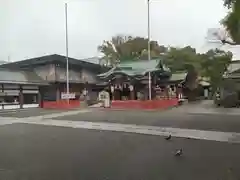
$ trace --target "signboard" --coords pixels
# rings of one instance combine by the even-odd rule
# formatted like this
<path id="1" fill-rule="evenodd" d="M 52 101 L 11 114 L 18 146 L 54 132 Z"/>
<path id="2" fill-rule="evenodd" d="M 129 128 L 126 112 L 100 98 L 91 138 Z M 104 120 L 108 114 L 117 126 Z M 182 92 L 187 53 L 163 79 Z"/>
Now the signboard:
<path id="1" fill-rule="evenodd" d="M 68 93 L 70 94 L 65 93 L 61 93 L 61 99 L 75 99 L 75 93 Z"/>
<path id="2" fill-rule="evenodd" d="M 130 91 L 133 91 L 134 88 L 133 85 L 130 85 L 129 87 Z"/>

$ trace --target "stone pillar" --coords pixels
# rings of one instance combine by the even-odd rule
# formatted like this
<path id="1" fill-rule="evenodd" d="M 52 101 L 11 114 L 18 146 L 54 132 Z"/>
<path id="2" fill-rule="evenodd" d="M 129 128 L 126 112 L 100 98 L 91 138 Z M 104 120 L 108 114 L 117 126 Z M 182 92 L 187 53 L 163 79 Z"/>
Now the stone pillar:
<path id="1" fill-rule="evenodd" d="M 39 106 L 40 107 L 42 108 L 42 98 L 40 88 L 37 96 L 39 97 L 37 97 Z"/>
<path id="2" fill-rule="evenodd" d="M 132 85 L 129 86 L 130 94 L 130 100 L 134 100 L 135 99 L 134 95 L 135 96 L 134 90 L 134 86 Z"/>
<path id="3" fill-rule="evenodd" d="M 24 101 L 23 94 L 22 86 L 20 86 L 19 99 L 20 107 L 22 110 Z"/>

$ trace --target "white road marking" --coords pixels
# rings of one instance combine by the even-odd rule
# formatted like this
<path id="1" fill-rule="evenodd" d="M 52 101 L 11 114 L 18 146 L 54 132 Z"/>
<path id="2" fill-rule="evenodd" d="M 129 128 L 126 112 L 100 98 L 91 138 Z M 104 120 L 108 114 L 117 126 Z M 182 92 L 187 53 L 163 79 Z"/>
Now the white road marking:
<path id="1" fill-rule="evenodd" d="M 12 113 L 10 114 L 14 113 L 21 112 L 29 110 L 30 109 L 6 109 L 4 110 L 0 110 L 0 115 L 3 114 L 9 114 Z"/>
<path id="2" fill-rule="evenodd" d="M 60 117 L 65 116 L 74 115 L 82 113 L 92 112 L 91 111 L 90 109 L 82 109 L 80 110 L 75 110 L 64 112 L 55 113 L 44 115 L 37 116 L 33 116 L 25 118 L 23 119 L 48 119 Z"/>
<path id="3" fill-rule="evenodd" d="M 4 118 L 0 117 L 0 126 L 8 125 L 13 124 L 19 122 L 19 119 L 18 118 L 12 119 L 14 118 Z"/>
<path id="4" fill-rule="evenodd" d="M 174 137 L 190 138 L 195 139 L 223 142 L 240 143 L 240 133 L 231 132 L 227 132 L 209 131 L 189 129 L 185 129 L 166 127 L 148 126 L 128 124 L 128 125 L 124 124 L 110 123 L 100 123 L 92 122 L 80 121 L 58 120 L 46 119 L 44 120 L 39 120 L 17 121 L 19 122 L 28 124 L 32 124 L 63 127 L 78 128 L 87 129 L 102 130 L 109 131 L 124 132 L 142 134 L 149 135 L 166 136 L 170 134 Z"/>

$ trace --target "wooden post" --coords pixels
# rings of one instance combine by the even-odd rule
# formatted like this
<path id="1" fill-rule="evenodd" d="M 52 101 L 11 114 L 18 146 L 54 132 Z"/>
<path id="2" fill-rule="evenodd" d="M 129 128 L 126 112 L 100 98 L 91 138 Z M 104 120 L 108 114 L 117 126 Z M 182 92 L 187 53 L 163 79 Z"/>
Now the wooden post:
<path id="1" fill-rule="evenodd" d="M 60 88 L 61 84 L 60 83 L 56 83 L 55 85 L 56 93 L 56 101 L 62 100 L 61 99 L 61 93 Z M 64 92 L 66 92 L 65 89 L 64 87 Z"/>
<path id="2" fill-rule="evenodd" d="M 38 102 L 40 108 L 44 108 L 42 106 L 42 101 L 43 103 L 42 99 L 41 90 L 39 86 L 39 91 L 37 96 Z"/>
<path id="3" fill-rule="evenodd" d="M 4 86 L 5 85 L 1 84 L 1 90 L 2 88 L 1 93 L 5 94 L 4 93 Z M 2 104 L 0 109 L 4 109 L 4 105 Z"/>
<path id="4" fill-rule="evenodd" d="M 23 96 L 23 92 L 22 87 L 21 85 L 20 87 L 19 91 L 20 89 L 19 93 L 19 97 L 20 109 L 24 108 L 23 107 L 24 100 Z"/>

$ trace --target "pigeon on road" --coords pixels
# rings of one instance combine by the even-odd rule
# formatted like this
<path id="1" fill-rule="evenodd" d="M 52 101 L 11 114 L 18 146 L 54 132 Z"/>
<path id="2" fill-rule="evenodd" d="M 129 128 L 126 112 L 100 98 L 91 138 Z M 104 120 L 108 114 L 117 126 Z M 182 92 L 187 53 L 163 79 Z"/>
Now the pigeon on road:
<path id="1" fill-rule="evenodd" d="M 181 156 L 183 154 L 183 150 L 181 149 L 180 149 L 176 151 L 175 156 Z"/>
<path id="2" fill-rule="evenodd" d="M 169 136 L 165 137 L 165 140 L 170 140 L 172 136 L 171 137 L 171 133 Z"/>

